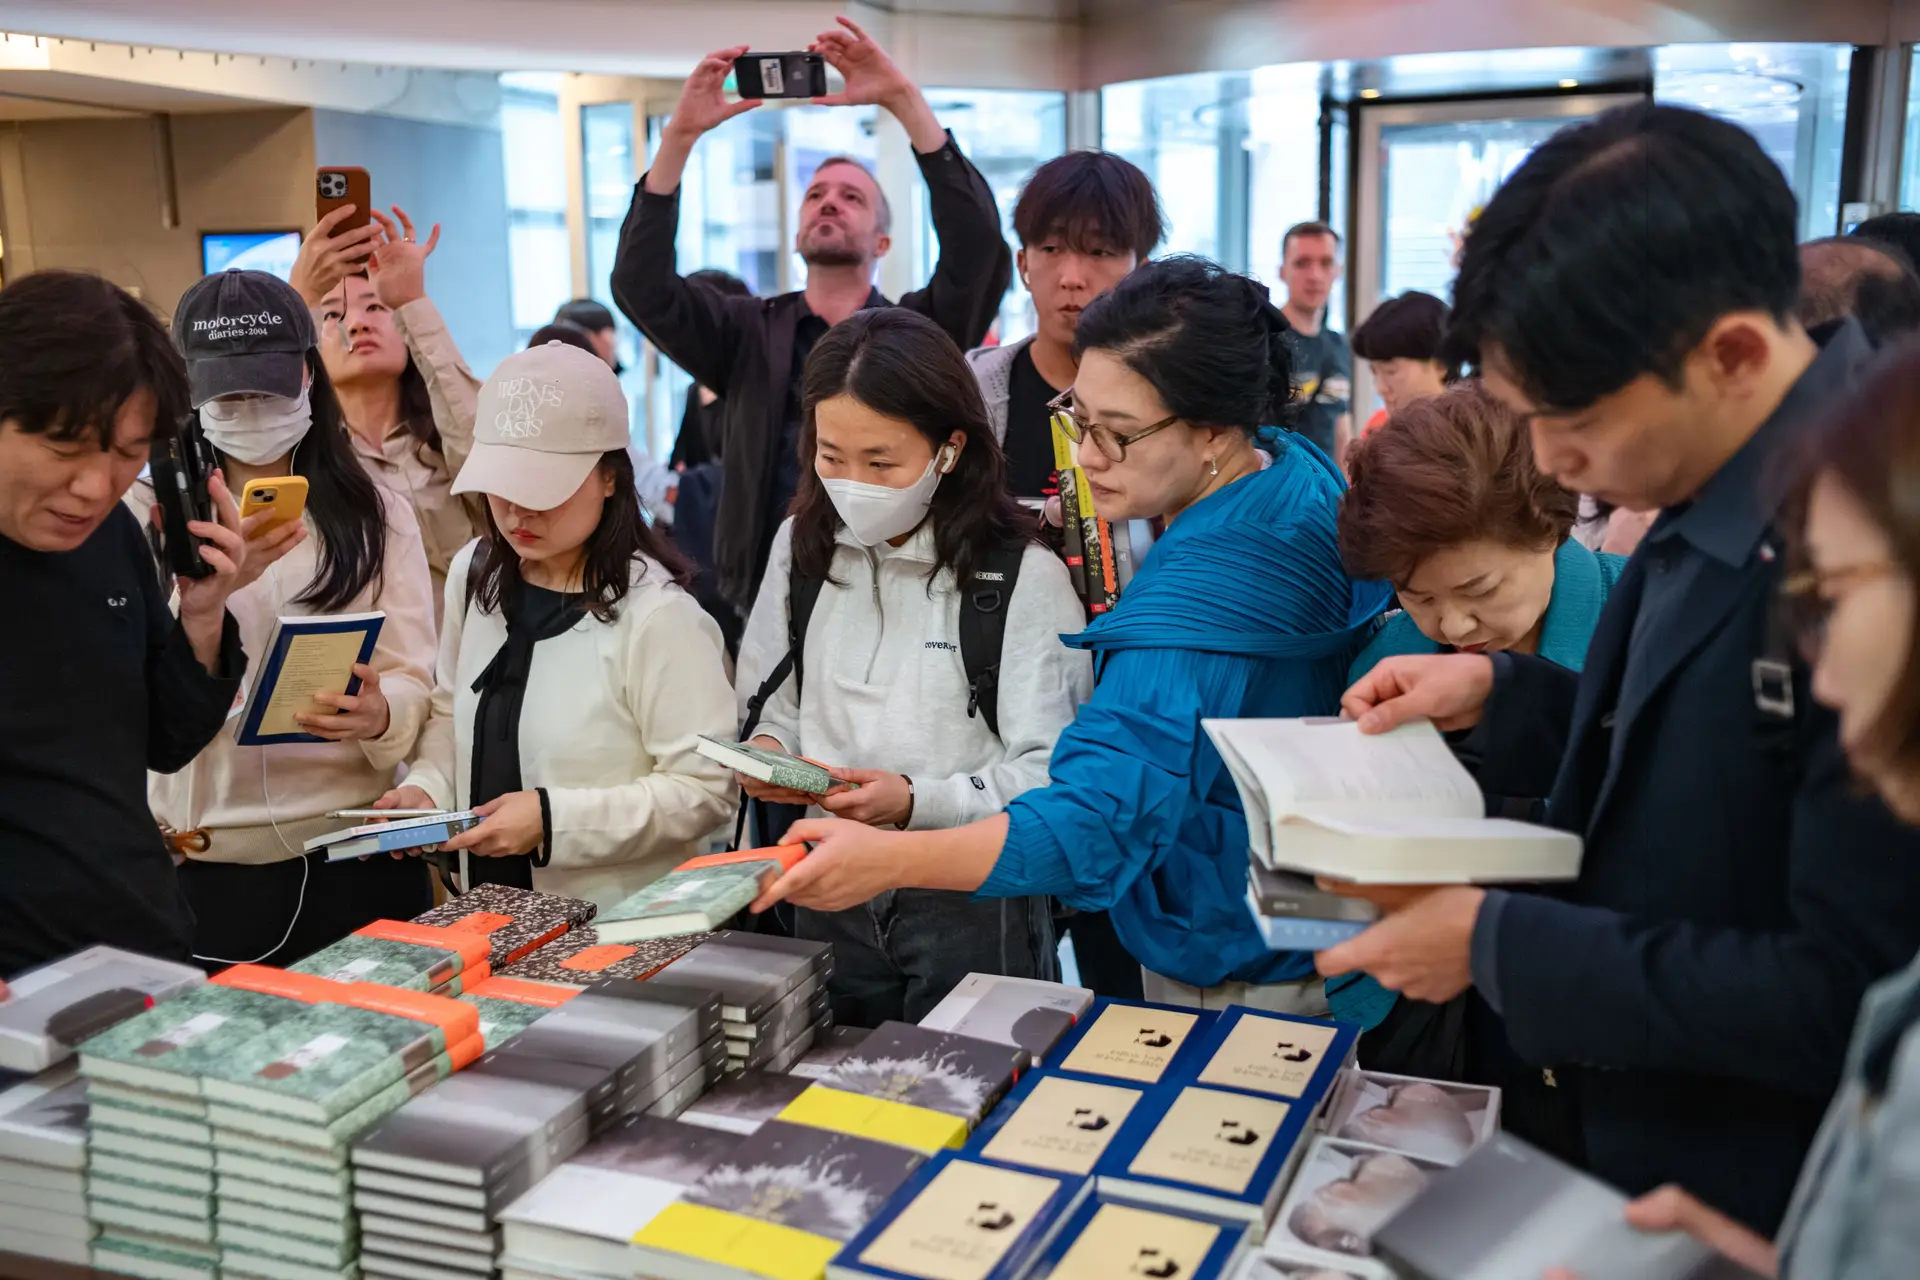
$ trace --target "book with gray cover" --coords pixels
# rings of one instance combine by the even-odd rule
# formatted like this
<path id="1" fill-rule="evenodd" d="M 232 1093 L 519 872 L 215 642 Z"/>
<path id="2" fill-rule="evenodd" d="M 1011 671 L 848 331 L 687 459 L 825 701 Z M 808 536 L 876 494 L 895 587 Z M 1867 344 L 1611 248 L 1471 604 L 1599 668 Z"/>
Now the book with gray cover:
<path id="1" fill-rule="evenodd" d="M 577 1142 L 585 1141 L 586 1100 L 581 1090 L 565 1079 L 531 1080 L 532 1061 L 516 1063 L 528 1073 L 517 1075 L 463 1071 L 407 1103 L 354 1142 L 352 1160 L 356 1170 L 383 1170 L 475 1189 L 478 1207 L 498 1207 L 488 1203 L 494 1192 L 522 1167 L 535 1167 L 541 1173 L 572 1151 L 560 1149 L 563 1136 L 573 1133 Z M 572 1064 L 557 1063 L 559 1077 Z"/>
<path id="2" fill-rule="evenodd" d="M 725 930 L 711 935 L 701 944 L 649 980 L 703 987 L 720 994 L 724 1019 L 742 1024 L 755 1022 L 803 983 L 826 974 L 831 968 L 832 951 L 829 944 Z"/>
<path id="3" fill-rule="evenodd" d="M 619 1092 L 640 1088 L 719 1035 L 720 1003 L 712 992 L 679 984 L 615 981 L 596 984 L 528 1028 L 513 1042 L 516 1055 L 543 1056 L 616 1070 Z"/>
<path id="4" fill-rule="evenodd" d="M 1624 1216 L 1627 1196 L 1504 1132 L 1497 1132 L 1456 1167 L 1436 1174 L 1372 1235 L 1373 1251 L 1412 1280 L 1537 1280 L 1551 1268 L 1564 1267 L 1589 1280 L 1758 1280 L 1758 1276 L 1681 1232 L 1648 1234 L 1629 1227 Z"/>
<path id="5" fill-rule="evenodd" d="M 211 983 L 195 989 L 86 1041 L 79 1050 L 80 1069 L 89 1079 L 108 1081 L 163 1093 L 195 1098 L 200 1096 L 198 1078 L 270 1028 L 313 1007 L 299 1001 Z"/>
<path id="6" fill-rule="evenodd" d="M 165 961 L 106 946 L 95 946 L 10 978 L 8 998 L 0 1002 L 0 1069 L 29 1073 L 42 1071 L 69 1057 L 80 1042 L 207 981 L 205 973 L 197 967 Z"/>
<path id="7" fill-rule="evenodd" d="M 84 1080 L 77 1076 L 72 1064 L 64 1064 L 36 1076 L 9 1076 L 10 1082 L 0 1096 L 0 1158 L 66 1170 L 84 1169 L 88 1111 Z"/>
<path id="8" fill-rule="evenodd" d="M 801 988 L 777 1005 L 757 1023 L 749 1024 L 723 1022 L 729 1055 L 750 1065 L 756 1065 L 817 1021 L 830 1007 L 829 994 L 824 986 Z"/>
<path id="9" fill-rule="evenodd" d="M 947 1031 L 1026 1048 L 1031 1065 L 1037 1066 L 1093 1003 L 1093 991 L 1041 980 L 970 973 L 918 1023 L 925 1029 Z"/>
<path id="10" fill-rule="evenodd" d="M 749 1069 L 733 1075 L 706 1094 L 681 1114 L 680 1119 L 685 1123 L 742 1134 L 753 1132 L 779 1114 L 811 1085 L 811 1081 L 798 1076 Z"/>
<path id="11" fill-rule="evenodd" d="M 974 1125 L 1008 1092 L 1028 1061 L 1026 1051 L 1014 1046 L 898 1022 L 884 1022 L 837 1069 L 820 1082 L 825 1087 L 959 1116 Z"/>

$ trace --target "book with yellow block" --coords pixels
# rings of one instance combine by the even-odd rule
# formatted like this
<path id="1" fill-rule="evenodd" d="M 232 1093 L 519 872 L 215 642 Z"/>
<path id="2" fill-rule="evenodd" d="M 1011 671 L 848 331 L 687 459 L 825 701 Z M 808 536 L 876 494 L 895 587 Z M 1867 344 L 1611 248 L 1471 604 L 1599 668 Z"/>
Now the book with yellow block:
<path id="1" fill-rule="evenodd" d="M 735 1273 L 775 1280 L 820 1280 L 839 1250 L 873 1219 L 924 1158 L 904 1147 L 810 1126 L 773 1120 L 748 1137 L 634 1236 L 633 1272 L 663 1280 L 700 1280 Z"/>

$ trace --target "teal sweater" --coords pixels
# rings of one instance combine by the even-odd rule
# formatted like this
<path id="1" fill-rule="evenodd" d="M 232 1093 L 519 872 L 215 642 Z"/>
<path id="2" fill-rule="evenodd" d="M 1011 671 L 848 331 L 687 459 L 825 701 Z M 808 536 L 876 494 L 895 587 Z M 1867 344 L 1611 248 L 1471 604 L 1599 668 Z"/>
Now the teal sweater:
<path id="1" fill-rule="evenodd" d="M 1608 596 L 1627 562 L 1619 555 L 1594 553 L 1569 537 L 1555 554 L 1555 579 L 1541 633 L 1539 656 L 1576 672 L 1582 670 L 1589 643 Z M 1389 616 L 1349 669 L 1349 684 L 1357 681 L 1381 661 L 1392 656 L 1440 653 L 1443 646 L 1424 635 L 1405 611 Z M 1383 1020 L 1398 996 L 1380 987 L 1371 977 L 1363 977 L 1337 989 L 1330 983 L 1329 996 L 1337 1018 L 1371 1029 Z"/>
<path id="2" fill-rule="evenodd" d="M 1576 672 L 1582 669 L 1588 646 L 1603 607 L 1626 562 L 1624 557 L 1593 552 L 1569 538 L 1556 553 L 1554 585 L 1540 635 L 1539 656 Z M 1440 653 L 1443 646 L 1421 633 L 1408 614 L 1401 612 L 1389 616 L 1349 669 L 1349 683 L 1357 681 L 1382 660 L 1395 656 Z"/>

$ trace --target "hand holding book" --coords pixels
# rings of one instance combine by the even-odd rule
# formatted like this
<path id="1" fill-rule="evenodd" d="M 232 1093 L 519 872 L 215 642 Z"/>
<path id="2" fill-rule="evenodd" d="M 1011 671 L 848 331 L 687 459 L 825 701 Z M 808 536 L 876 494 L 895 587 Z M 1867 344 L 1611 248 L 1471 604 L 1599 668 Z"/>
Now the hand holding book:
<path id="1" fill-rule="evenodd" d="M 834 775 L 850 785 L 837 786 L 817 800 L 820 806 L 835 816 L 877 827 L 903 828 L 912 817 L 914 798 L 911 782 L 903 775 L 880 770 L 838 768 L 833 770 Z"/>
<path id="2" fill-rule="evenodd" d="M 484 857 L 504 857 L 531 853 L 537 850 L 545 837 L 545 827 L 539 795 L 536 791 L 526 790 L 506 794 L 472 809 L 484 819 L 480 824 L 444 843 L 438 848 L 447 852 L 467 852 Z"/>
<path id="3" fill-rule="evenodd" d="M 378 672 L 369 664 L 355 663 L 351 671 L 359 681 L 358 691 L 352 694 L 322 690 L 313 695 L 313 701 L 328 710 L 317 712 L 302 712 L 293 717 L 295 723 L 307 732 L 331 742 L 354 742 L 378 738 L 387 732 L 391 724 L 390 707 L 381 690 Z"/>

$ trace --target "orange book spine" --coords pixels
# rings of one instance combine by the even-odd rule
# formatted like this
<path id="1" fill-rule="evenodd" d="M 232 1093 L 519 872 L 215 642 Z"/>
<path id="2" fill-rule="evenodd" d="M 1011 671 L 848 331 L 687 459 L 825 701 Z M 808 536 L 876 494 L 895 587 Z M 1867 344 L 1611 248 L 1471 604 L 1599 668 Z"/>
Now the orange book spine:
<path id="1" fill-rule="evenodd" d="M 231 967 L 210 980 L 215 984 L 311 1003 L 339 1003 L 348 984 L 321 977 L 294 973 L 267 966 L 244 964 Z"/>
<path id="2" fill-rule="evenodd" d="M 461 956 L 464 970 L 490 959 L 491 945 L 486 936 L 449 928 L 389 920 L 377 920 L 355 931 L 357 935 L 451 951 Z"/>
<path id="3" fill-rule="evenodd" d="M 476 1034 L 450 1046 L 448 1052 L 451 1071 L 458 1072 L 476 1061 L 486 1052 L 482 1036 Z"/>
<path id="4" fill-rule="evenodd" d="M 805 846 L 795 845 L 751 849 L 708 855 L 691 859 L 676 866 L 674 871 L 686 871 L 724 865 L 761 861 L 778 862 L 783 872 L 790 870 L 807 854 Z"/>
<path id="5" fill-rule="evenodd" d="M 443 1030 L 445 1043 L 450 1046 L 471 1037 L 479 1037 L 478 1009 L 455 998 L 438 996 L 376 984 L 342 984 L 345 993 L 336 1002 L 437 1025 Z"/>
<path id="6" fill-rule="evenodd" d="M 466 988 L 465 994 L 507 1000 L 546 1008 L 559 1007 L 579 993 L 576 989 L 549 984 L 495 976 L 475 986 Z"/>

